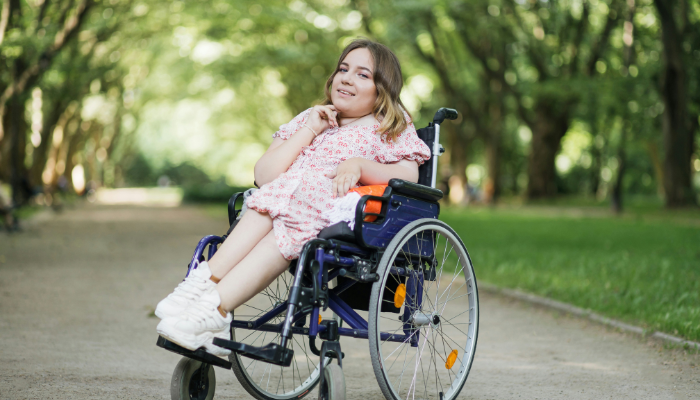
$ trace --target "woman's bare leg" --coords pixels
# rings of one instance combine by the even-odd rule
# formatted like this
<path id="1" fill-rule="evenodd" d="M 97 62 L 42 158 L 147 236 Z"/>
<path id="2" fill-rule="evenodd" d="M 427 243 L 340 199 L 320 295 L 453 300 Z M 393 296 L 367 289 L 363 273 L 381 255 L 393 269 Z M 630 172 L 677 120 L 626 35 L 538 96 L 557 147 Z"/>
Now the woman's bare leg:
<path id="1" fill-rule="evenodd" d="M 272 231 L 272 218 L 266 213 L 260 213 L 252 209 L 248 209 L 241 219 L 236 227 L 227 238 L 214 255 L 208 262 L 212 275 L 220 279 L 224 278 L 235 265 L 245 258 L 266 235 Z"/>
<path id="2" fill-rule="evenodd" d="M 216 288 L 221 298 L 221 307 L 227 311 L 231 311 L 243 304 L 270 285 L 277 277 L 287 269 L 289 262 L 281 254 L 275 239 L 274 232 L 270 231 L 235 267 L 223 277 Z"/>

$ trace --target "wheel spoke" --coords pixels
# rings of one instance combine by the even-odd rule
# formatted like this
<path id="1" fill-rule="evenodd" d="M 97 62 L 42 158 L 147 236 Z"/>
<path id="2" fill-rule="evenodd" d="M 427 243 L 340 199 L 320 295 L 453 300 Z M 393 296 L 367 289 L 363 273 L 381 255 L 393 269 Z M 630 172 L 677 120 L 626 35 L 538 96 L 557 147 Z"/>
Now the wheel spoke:
<path id="1" fill-rule="evenodd" d="M 377 354 L 372 360 L 379 380 L 387 383 L 382 388 L 387 398 L 398 398 L 408 400 L 420 398 L 438 399 L 440 391 L 446 395 L 445 400 L 453 400 L 465 382 L 470 368 L 464 368 L 464 363 L 472 364 L 473 358 L 473 345 L 478 327 L 477 294 L 475 289 L 472 266 L 465 247 L 451 229 L 439 221 L 431 220 L 405 228 L 391 241 L 377 270 L 382 278 L 373 290 L 369 324 L 370 330 L 371 349 L 376 348 Z M 401 312 L 405 314 L 407 309 L 416 319 L 407 335 L 401 343 L 381 340 L 379 334 L 388 332 L 395 333 L 404 329 L 403 318 L 383 315 L 380 308 L 382 304 L 394 303 L 388 299 L 383 299 L 384 293 L 388 296 L 396 292 L 388 284 L 401 281 L 399 276 L 388 277 L 390 267 L 406 268 L 410 279 L 416 289 L 408 291 Z M 429 270 L 435 277 L 433 281 L 425 279 Z M 417 313 L 421 313 L 431 319 L 429 324 Z M 432 318 L 438 316 L 439 320 L 433 325 Z M 427 255 L 434 259 L 426 261 L 423 257 Z M 466 302 L 468 309 L 464 310 L 462 305 Z M 411 340 L 417 347 L 411 347 Z M 423 290 L 419 297 L 418 290 Z"/>
<path id="2" fill-rule="evenodd" d="M 265 397 L 275 397 L 280 396 L 284 399 L 293 399 L 298 397 L 315 385 L 318 379 L 318 359 L 311 359 L 312 354 L 305 341 L 293 334 L 288 343 L 289 348 L 295 354 L 289 367 L 279 366 L 237 355 L 232 358 L 234 365 L 234 372 L 243 385 Z M 244 311 L 235 315 L 238 319 L 253 321 L 271 310 L 288 299 L 291 279 L 291 274 L 284 273 L 271 284 L 239 309 Z M 240 337 L 233 340 L 257 347 L 278 342 L 281 333 L 253 330 L 244 334 L 242 329 L 236 329 Z M 270 324 L 279 324 L 283 321 L 287 311 L 283 311 L 268 322 Z"/>

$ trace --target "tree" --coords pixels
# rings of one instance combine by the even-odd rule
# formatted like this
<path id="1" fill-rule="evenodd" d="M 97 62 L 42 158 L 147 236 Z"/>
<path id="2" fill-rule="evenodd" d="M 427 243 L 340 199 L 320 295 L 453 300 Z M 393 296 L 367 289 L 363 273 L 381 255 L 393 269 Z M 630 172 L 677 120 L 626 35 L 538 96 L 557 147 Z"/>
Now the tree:
<path id="1" fill-rule="evenodd" d="M 8 162 L 3 163 L 10 172 L 9 176 L 13 189 L 13 201 L 18 204 L 23 202 L 31 183 L 28 178 L 25 163 L 26 133 L 28 125 L 24 119 L 24 104 L 31 90 L 42 75 L 51 65 L 56 56 L 75 38 L 89 11 L 94 4 L 91 0 L 82 0 L 77 3 L 60 4 L 48 1 L 44 1 L 35 9 L 17 0 L 8 0 L 3 3 L 3 8 L 0 17 L 0 37 L 4 43 L 0 61 L 3 65 L 0 80 L 0 147 L 8 147 L 2 154 L 10 154 Z"/>
<path id="2" fill-rule="evenodd" d="M 653 0 L 661 21 L 663 49 L 663 69 L 661 79 L 661 91 L 665 108 L 663 114 L 663 129 L 665 152 L 663 169 L 664 173 L 664 181 L 665 203 L 668 208 L 696 204 L 692 181 L 691 161 L 694 150 L 695 131 L 698 126 L 698 114 L 690 115 L 688 108 L 688 96 L 687 87 L 689 80 L 686 57 L 688 52 L 683 50 L 684 42 L 689 44 L 697 33 L 698 25 L 690 22 L 690 15 L 695 14 L 688 6 L 688 0 Z"/>
<path id="3" fill-rule="evenodd" d="M 33 4 L 12 0 L 4 3 L 0 17 L 0 40 L 3 44 L 0 61 L 5 68 L 0 69 L 0 115 L 4 115 L 0 129 L 0 178 L 12 181 L 14 201 L 21 205 L 31 188 L 44 184 L 47 191 L 51 191 L 59 175 L 70 174 L 75 156 L 84 152 L 81 146 L 92 143 L 83 135 L 91 135 L 93 142 L 102 143 L 93 149 L 111 156 L 120 133 L 122 79 L 129 71 L 117 62 L 138 47 L 139 40 L 145 40 L 163 26 L 158 17 L 150 18 L 150 24 L 141 25 L 149 7 L 156 8 L 161 2 L 141 2 L 135 6 L 131 0 L 111 0 L 107 3 L 90 0 L 61 2 L 44 1 Z M 106 94 L 119 96 L 114 123 L 92 124 L 93 130 L 80 129 L 82 102 L 86 96 L 97 94 L 101 89 Z M 41 123 L 27 121 L 25 110 L 30 93 L 42 104 L 41 110 L 44 114 Z M 32 146 L 26 146 L 28 134 L 32 134 Z"/>

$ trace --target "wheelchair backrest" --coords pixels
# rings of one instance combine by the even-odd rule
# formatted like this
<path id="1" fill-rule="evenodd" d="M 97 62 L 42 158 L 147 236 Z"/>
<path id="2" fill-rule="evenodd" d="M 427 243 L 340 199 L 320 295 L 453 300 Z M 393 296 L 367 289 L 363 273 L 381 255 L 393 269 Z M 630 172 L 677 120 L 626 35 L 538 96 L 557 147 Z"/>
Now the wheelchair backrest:
<path id="1" fill-rule="evenodd" d="M 417 183 L 426 186 L 430 187 L 432 183 L 433 167 L 433 158 L 435 156 L 432 152 L 435 139 L 435 127 L 433 123 L 430 123 L 427 127 L 416 130 L 419 138 L 425 142 L 431 152 L 431 158 L 423 163 L 419 168 L 419 178 Z"/>

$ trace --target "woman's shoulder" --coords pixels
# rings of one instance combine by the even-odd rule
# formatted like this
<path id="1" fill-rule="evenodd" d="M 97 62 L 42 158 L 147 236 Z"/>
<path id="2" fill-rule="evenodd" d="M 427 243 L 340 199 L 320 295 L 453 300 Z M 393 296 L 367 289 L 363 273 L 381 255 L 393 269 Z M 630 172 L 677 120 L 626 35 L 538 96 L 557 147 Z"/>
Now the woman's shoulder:
<path id="1" fill-rule="evenodd" d="M 294 121 L 305 121 L 310 113 L 312 109 L 312 107 L 309 108 L 301 112 L 291 120 Z"/>
<path id="2" fill-rule="evenodd" d="M 406 126 L 403 131 L 397 134 L 392 142 L 394 143 L 398 143 L 406 141 L 410 141 L 415 142 L 416 140 L 422 142 L 418 137 L 416 128 L 410 115 L 406 110 L 402 109 L 403 114 L 406 122 Z"/>
<path id="3" fill-rule="evenodd" d="M 406 110 L 402 108 L 401 110 L 402 110 L 405 120 L 407 125 L 412 125 L 413 123 L 413 121 L 410 115 Z"/>
<path id="4" fill-rule="evenodd" d="M 296 116 L 289 122 L 280 126 L 279 129 L 272 137 L 275 138 L 279 137 L 285 140 L 287 139 L 301 127 L 307 120 L 312 108 L 303 111 Z"/>

